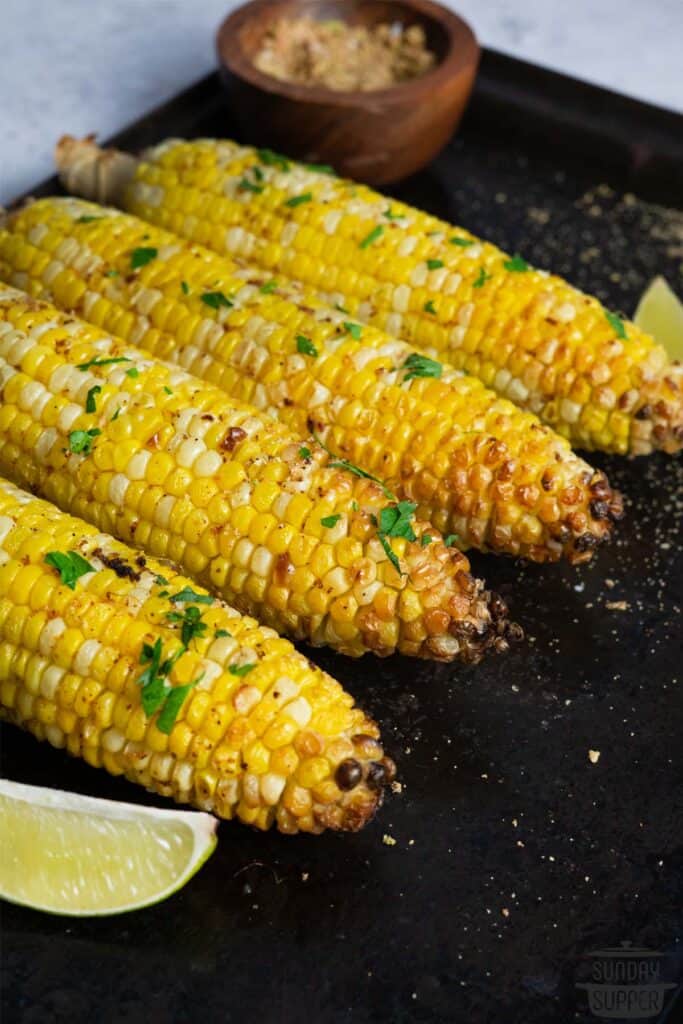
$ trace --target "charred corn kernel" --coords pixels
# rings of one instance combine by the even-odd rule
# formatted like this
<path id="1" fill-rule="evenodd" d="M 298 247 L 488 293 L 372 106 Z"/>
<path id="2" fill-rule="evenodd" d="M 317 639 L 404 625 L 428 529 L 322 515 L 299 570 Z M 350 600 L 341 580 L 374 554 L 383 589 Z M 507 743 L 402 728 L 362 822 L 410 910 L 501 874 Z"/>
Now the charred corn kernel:
<path id="1" fill-rule="evenodd" d="M 244 610 L 254 609 L 265 622 L 316 644 L 328 643 L 353 656 L 372 650 L 384 655 L 404 648 L 400 626 L 386 617 L 387 595 L 382 595 L 374 630 L 364 627 L 373 601 L 341 630 L 336 628 L 331 605 L 352 582 L 351 572 L 340 565 L 335 549 L 346 540 L 354 506 L 363 507 L 368 522 L 378 524 L 390 500 L 384 487 L 347 471 L 310 439 L 315 454 L 301 456 L 302 442 L 268 417 L 230 399 L 221 391 L 12 289 L 0 290 L 0 398 L 5 428 L 0 427 L 0 471 L 137 547 L 180 564 L 197 582 L 209 585 Z M 396 541 L 402 572 L 388 571 L 375 524 L 361 543 L 362 561 L 380 565 L 387 591 L 424 591 L 423 578 L 430 566 L 441 584 L 441 607 L 459 609 L 458 616 L 445 616 L 446 630 L 419 647 L 410 636 L 405 652 L 430 658 L 476 660 L 489 648 L 504 649 L 509 628 L 503 606 L 470 577 L 468 560 L 458 551 L 447 551 L 437 533 L 428 548 Z M 197 506 L 192 497 L 198 463 L 205 473 L 207 454 L 214 456 L 212 480 L 230 507 L 230 520 L 216 528 L 208 510 Z M 78 649 L 77 633 L 53 621 L 47 634 L 66 665 Z M 146 474 L 154 456 L 149 446 L 170 456 L 177 464 L 161 485 L 149 485 Z M 37 442 L 30 448 L 20 407 L 27 392 L 32 413 L 28 421 L 41 427 Z M 50 374 L 44 380 L 39 359 L 33 377 L 23 371 L 25 352 L 39 353 L 49 362 Z M 117 642 L 126 653 L 141 643 L 141 627 L 121 630 Z M 111 474 L 98 469 L 92 454 L 105 449 L 121 467 Z M 331 514 L 344 528 L 326 530 L 326 540 L 320 540 L 320 518 Z M 93 387 L 109 391 L 108 405 L 92 408 Z M 200 726 L 201 695 L 194 693 L 188 714 Z M 57 410 L 57 426 L 46 426 L 41 416 L 50 402 Z M 123 446 L 112 430 L 124 418 L 131 431 Z M 220 481 L 227 467 L 238 465 L 230 490 Z M 285 591 L 273 606 L 267 603 L 273 584 Z M 107 412 L 113 402 L 126 410 L 116 419 Z M 168 409 L 166 389 L 172 390 L 177 410 Z M 221 440 L 211 449 L 206 444 L 210 430 Z M 415 520 L 417 534 L 428 528 Z M 271 535 L 279 535 L 272 550 Z"/>
<path id="2" fill-rule="evenodd" d="M 194 637 L 188 650 L 168 670 L 163 667 L 166 658 L 181 650 L 178 627 L 157 613 L 161 601 L 170 610 L 177 607 L 167 597 L 191 588 L 200 599 L 209 596 L 168 566 L 163 566 L 0 479 L 0 710 L 2 717 L 78 757 L 166 796 L 265 828 L 282 820 L 286 831 L 321 831 L 325 828 L 358 829 L 372 816 L 382 796 L 374 787 L 377 761 L 384 757 L 379 745 L 371 760 L 356 750 L 356 736 L 377 731 L 342 688 L 280 638 L 218 600 L 196 606 L 211 623 L 211 633 Z M 148 649 L 158 643 L 157 674 L 169 692 L 185 683 L 189 688 L 174 720 L 163 726 L 165 708 L 146 711 L 143 703 Z M 92 617 L 91 637 L 74 625 L 58 637 L 69 635 L 68 658 L 61 662 L 52 622 L 76 621 L 83 605 L 112 612 L 126 624 L 126 634 L 136 642 L 123 649 L 112 636 L 104 613 Z M 313 738 L 286 712 L 299 701 L 319 713 L 342 711 L 346 728 L 332 736 Z M 42 584 L 45 612 L 41 632 L 30 641 L 18 636 L 12 622 L 30 618 L 28 579 Z M 351 750 L 357 765 L 350 788 L 337 788 L 339 752 Z M 48 557 L 57 551 L 69 563 L 74 552 L 92 568 L 73 577 Z M 103 680 L 90 675 L 100 646 L 114 655 Z M 316 766 L 307 783 L 297 774 L 299 748 L 309 750 L 308 763 Z M 247 703 L 243 679 L 229 671 L 236 661 L 250 665 Z M 232 702 L 240 705 L 242 728 L 234 729 Z M 215 641 L 212 634 L 222 628 L 231 636 Z M 330 812 L 328 795 L 337 790 L 333 816 Z M 254 738 L 254 724 L 259 721 L 264 739 Z M 218 656 L 217 647 L 228 640 L 227 655 Z M 316 798 L 311 791 L 314 786 L 324 795 Z"/>
<path id="3" fill-rule="evenodd" d="M 664 349 L 635 325 L 612 315 L 598 302 L 556 277 L 539 270 L 458 228 L 366 188 L 290 162 L 287 174 L 277 166 L 261 165 L 258 152 L 226 140 L 168 141 L 148 150 L 139 162 L 123 154 L 102 153 L 91 143 L 62 140 L 57 158 L 67 185 L 90 196 L 108 196 L 101 171 L 112 165 L 110 196 L 149 221 L 216 249 L 257 263 L 271 275 L 286 275 L 328 292 L 354 317 L 388 329 L 431 354 L 438 354 L 494 386 L 503 395 L 536 412 L 578 446 L 639 454 L 659 449 L 675 453 L 683 444 L 683 366 L 668 362 Z M 610 381 L 625 375 L 629 385 L 617 398 L 636 392 L 637 408 L 602 430 L 589 429 L 586 419 L 563 413 L 562 402 L 578 370 L 578 350 L 590 350 Z M 548 348 L 554 351 L 555 384 L 538 381 Z M 305 191 L 311 201 L 291 207 L 286 200 Z M 242 188 L 257 168 L 259 176 L 257 190 Z M 368 245 L 363 241 L 379 227 L 383 231 Z M 596 403 L 592 393 L 585 409 Z"/>
<path id="4" fill-rule="evenodd" d="M 463 547 L 478 546 L 547 562 L 564 555 L 577 562 L 589 558 L 596 544 L 607 537 L 622 505 L 603 477 L 570 451 L 568 443 L 533 417 L 448 365 L 434 362 L 439 378 L 410 374 L 415 349 L 368 326 L 359 341 L 347 332 L 348 315 L 330 308 L 297 286 L 279 281 L 277 291 L 262 293 L 263 271 L 238 265 L 131 217 L 75 200 L 40 200 L 12 215 L 0 237 L 0 273 L 16 280 L 18 259 L 29 275 L 33 292 L 59 300 L 40 259 L 49 243 L 35 234 L 48 225 L 50 236 L 68 241 L 70 257 L 64 273 L 75 278 L 87 274 L 87 288 L 72 308 L 92 320 L 92 295 L 100 294 L 98 322 L 112 331 L 121 330 L 121 311 L 140 308 L 140 281 L 147 281 L 175 313 L 160 331 L 137 320 L 126 337 L 154 354 L 171 358 L 241 401 L 249 401 L 272 413 L 301 435 L 312 426 L 329 447 L 385 481 L 395 494 L 418 503 L 419 513 Z M 188 498 L 213 522 L 226 522 L 230 506 L 221 496 L 247 482 L 242 461 L 218 462 L 218 451 L 200 451 L 192 438 L 179 447 L 178 457 L 193 464 L 178 468 L 168 451 L 145 451 L 143 461 L 127 433 L 125 454 L 94 449 L 94 466 L 142 478 L 139 486 L 159 485 L 169 495 Z M 580 487 L 589 518 L 581 536 L 568 526 L 567 510 L 558 503 L 556 518 L 538 518 L 543 527 L 535 536 L 518 529 L 519 505 L 512 493 L 498 491 L 501 479 L 519 484 L 520 466 L 528 466 L 550 494 L 572 483 Z M 307 495 L 297 493 L 278 512 L 288 526 L 335 545 L 337 561 L 346 567 L 359 559 L 373 525 L 358 514 L 324 528 L 320 520 L 335 512 L 322 501 L 312 506 Z M 280 461 L 261 466 L 259 482 L 248 491 L 249 503 L 234 510 L 240 525 L 256 511 L 267 516 L 276 504 L 287 469 Z M 239 443 L 240 435 L 204 421 L 204 442 L 221 451 Z M 128 274 L 131 253 L 143 240 L 157 249 L 157 257 L 133 277 Z M 201 300 L 207 294 L 223 294 L 234 305 L 214 309 Z M 574 402 L 588 402 L 589 391 L 576 380 L 570 385 Z M 300 446 L 300 474 L 309 472 L 308 445 Z M 464 490 L 473 497 L 470 511 L 464 513 L 459 500 Z M 315 357 L 297 351 L 301 339 L 315 349 Z M 154 533 L 153 552 L 164 553 L 162 535 Z M 124 501 L 132 509 L 137 492 L 129 485 Z M 177 395 L 161 393 L 162 404 L 177 403 Z M 507 534 L 496 530 L 501 520 L 514 524 Z M 192 554 L 193 571 L 202 572 L 201 557 Z M 215 553 L 206 542 L 199 547 L 209 560 Z M 501 369 L 498 379 L 501 388 L 512 376 Z M 111 424 L 122 430 L 133 412 Z M 628 387 L 628 375 L 621 371 L 618 386 Z M 284 550 L 281 536 L 268 542 Z M 167 443 L 161 428 L 156 447 Z"/>

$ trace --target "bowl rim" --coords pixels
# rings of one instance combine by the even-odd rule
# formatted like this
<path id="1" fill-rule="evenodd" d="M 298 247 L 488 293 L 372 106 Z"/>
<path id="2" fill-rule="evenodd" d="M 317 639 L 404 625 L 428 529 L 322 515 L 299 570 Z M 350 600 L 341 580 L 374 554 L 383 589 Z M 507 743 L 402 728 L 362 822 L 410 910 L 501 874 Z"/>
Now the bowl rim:
<path id="1" fill-rule="evenodd" d="M 462 17 L 433 0 L 399 0 L 404 7 L 411 8 L 418 14 L 439 23 L 446 33 L 448 41 L 447 51 L 437 65 L 418 77 L 396 84 L 387 89 L 346 91 L 329 89 L 318 85 L 309 86 L 288 82 L 261 72 L 245 54 L 240 43 L 240 31 L 251 19 L 259 17 L 260 11 L 287 4 L 289 0 L 248 0 L 229 13 L 216 32 L 216 50 L 221 67 L 264 92 L 280 96 L 304 104 L 326 104 L 343 108 L 383 106 L 404 102 L 413 94 L 416 100 L 433 89 L 469 70 L 478 63 L 480 48 L 473 29 Z"/>

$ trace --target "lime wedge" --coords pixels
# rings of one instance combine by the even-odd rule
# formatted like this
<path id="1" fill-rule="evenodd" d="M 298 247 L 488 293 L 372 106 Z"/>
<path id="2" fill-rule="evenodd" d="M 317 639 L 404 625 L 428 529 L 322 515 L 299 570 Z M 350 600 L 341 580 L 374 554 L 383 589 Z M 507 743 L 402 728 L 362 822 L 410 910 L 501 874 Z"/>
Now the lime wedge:
<path id="1" fill-rule="evenodd" d="M 205 813 L 156 809 L 88 797 L 72 793 L 0 780 L 0 833 L 3 845 L 0 860 L 0 896 L 10 901 L 52 913 L 76 916 L 99 916 L 133 910 L 159 902 L 181 888 L 210 856 L 216 846 L 216 819 Z"/>
<path id="2" fill-rule="evenodd" d="M 650 284 L 639 301 L 634 320 L 637 326 L 654 337 L 667 351 L 672 360 L 683 360 L 683 304 L 662 276 L 658 276 Z"/>

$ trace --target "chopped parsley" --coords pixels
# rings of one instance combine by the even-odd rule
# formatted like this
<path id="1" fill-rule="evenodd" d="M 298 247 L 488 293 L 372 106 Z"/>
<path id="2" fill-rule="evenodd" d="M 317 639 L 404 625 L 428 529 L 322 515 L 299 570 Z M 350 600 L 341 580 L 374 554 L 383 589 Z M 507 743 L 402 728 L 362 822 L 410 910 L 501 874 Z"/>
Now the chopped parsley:
<path id="1" fill-rule="evenodd" d="M 198 638 L 204 636 L 208 627 L 202 620 L 202 611 L 195 605 L 187 605 L 182 612 L 167 612 L 166 617 L 169 622 L 176 623 L 181 625 L 181 641 L 186 648 L 194 637 Z"/>
<path id="2" fill-rule="evenodd" d="M 317 435 L 314 434 L 315 441 L 334 459 L 328 464 L 332 468 L 342 468 L 361 478 L 369 479 L 378 484 L 382 489 L 386 497 L 393 500 L 395 497 L 393 494 L 380 479 L 357 466 L 345 459 L 337 457 L 320 439 Z"/>
<path id="3" fill-rule="evenodd" d="M 363 250 L 369 247 L 383 235 L 384 229 L 381 225 L 377 225 L 367 234 L 359 244 L 359 248 Z"/>
<path id="4" fill-rule="evenodd" d="M 266 166 L 273 166 L 284 172 L 290 171 L 290 163 L 285 157 L 278 154 L 267 148 L 257 149 L 257 155 L 261 163 Z"/>
<path id="5" fill-rule="evenodd" d="M 344 328 L 351 337 L 355 340 L 360 340 L 362 335 L 362 325 L 355 323 L 346 321 L 342 324 Z"/>
<path id="6" fill-rule="evenodd" d="M 183 280 L 181 283 L 181 289 L 184 295 L 189 295 L 190 290 L 187 282 Z"/>
<path id="7" fill-rule="evenodd" d="M 305 203 L 312 201 L 313 196 L 311 192 L 308 192 L 292 197 L 285 201 L 284 205 L 290 208 L 295 208 Z"/>
<path id="8" fill-rule="evenodd" d="M 132 367 L 126 371 L 126 376 L 132 379 L 135 379 L 139 377 L 139 371 L 136 367 Z"/>
<path id="9" fill-rule="evenodd" d="M 213 292 L 206 292 L 201 295 L 201 301 L 206 305 L 213 309 L 217 310 L 222 307 L 225 308 L 230 308 L 235 304 L 221 292 L 215 291 Z"/>
<path id="10" fill-rule="evenodd" d="M 297 335 L 296 342 L 297 346 L 297 350 L 299 353 L 314 357 L 317 357 L 319 353 L 315 346 L 310 339 L 302 335 Z"/>
<path id="11" fill-rule="evenodd" d="M 134 250 L 131 255 L 131 268 L 134 270 L 144 267 L 158 256 L 158 249 L 153 247 L 139 247 Z"/>
<path id="12" fill-rule="evenodd" d="M 383 214 L 384 217 L 391 221 L 403 219 L 405 215 L 400 213 L 397 214 L 392 212 L 391 208 L 387 208 Z"/>
<path id="13" fill-rule="evenodd" d="M 446 547 L 452 547 L 456 542 L 459 538 L 459 535 L 455 534 L 448 534 L 444 539 L 444 543 Z"/>
<path id="14" fill-rule="evenodd" d="M 162 661 L 162 641 L 158 637 L 154 645 L 144 643 L 140 657 L 140 665 L 147 665 L 137 681 L 141 688 L 142 707 L 148 718 L 156 712 L 160 711 L 157 723 L 159 730 L 166 734 L 170 733 L 181 707 L 190 690 L 202 680 L 203 674 L 188 684 L 173 687 L 169 685 L 167 678 L 173 667 L 186 648 L 181 647 L 175 654 Z"/>
<path id="15" fill-rule="evenodd" d="M 623 340 L 628 340 L 628 336 L 625 327 L 624 321 L 618 315 L 605 310 L 605 317 L 614 331 L 617 337 Z"/>
<path id="16" fill-rule="evenodd" d="M 359 507 L 358 503 L 354 498 L 351 503 L 351 507 L 352 511 L 357 512 L 359 511 Z"/>
<path id="17" fill-rule="evenodd" d="M 121 407 L 117 407 L 112 416 L 110 422 L 114 422 L 118 419 L 121 412 Z"/>
<path id="18" fill-rule="evenodd" d="M 228 630 L 221 628 L 215 630 L 214 635 L 214 639 L 218 639 L 222 638 L 231 637 L 232 635 Z"/>
<path id="19" fill-rule="evenodd" d="M 209 605 L 213 604 L 215 599 L 211 595 L 205 594 L 199 594 L 195 592 L 189 587 L 186 587 L 177 594 L 170 597 L 171 603 L 192 603 Z"/>
<path id="20" fill-rule="evenodd" d="M 423 534 L 420 539 L 420 543 L 423 548 L 431 544 L 432 540 L 431 535 L 427 534 Z"/>
<path id="21" fill-rule="evenodd" d="M 94 367 L 100 367 L 125 362 L 131 362 L 132 360 L 128 357 L 113 357 L 109 358 L 95 358 L 85 363 L 77 364 L 77 369 L 84 372 Z"/>
<path id="22" fill-rule="evenodd" d="M 299 448 L 299 453 L 298 453 L 300 457 L 307 460 L 311 458 L 311 450 L 307 447 L 303 446 Z"/>
<path id="23" fill-rule="evenodd" d="M 102 215 L 82 215 L 76 219 L 76 223 L 89 223 L 103 219 Z"/>
<path id="24" fill-rule="evenodd" d="M 349 310 L 343 306 L 339 303 L 336 303 L 334 308 L 340 312 L 344 314 L 349 315 Z"/>
<path id="25" fill-rule="evenodd" d="M 87 455 L 91 453 L 94 440 L 97 436 L 101 434 L 101 430 L 97 428 L 92 428 L 88 430 L 75 430 L 70 432 L 68 436 L 69 449 L 71 453 Z"/>
<path id="26" fill-rule="evenodd" d="M 505 261 L 503 265 L 505 269 L 511 272 L 517 272 L 519 273 L 528 271 L 530 267 L 526 260 L 522 256 L 516 255 Z"/>
<path id="27" fill-rule="evenodd" d="M 449 239 L 450 244 L 458 246 L 463 248 L 468 247 L 474 244 L 473 240 L 455 236 Z"/>
<path id="28" fill-rule="evenodd" d="M 317 164 L 313 163 L 311 164 L 304 164 L 304 167 L 309 170 L 314 172 L 326 174 L 336 176 L 336 172 L 332 166 L 325 164 Z"/>
<path id="29" fill-rule="evenodd" d="M 86 400 L 85 411 L 88 413 L 96 413 L 96 397 L 102 390 L 101 386 L 95 385 L 88 390 Z"/>
<path id="30" fill-rule="evenodd" d="M 398 558 L 393 550 L 389 541 L 385 535 L 379 532 L 378 537 L 381 544 L 391 563 L 399 574 L 403 575 Z"/>
<path id="31" fill-rule="evenodd" d="M 341 514 L 333 514 L 333 515 L 322 517 L 320 521 L 322 526 L 326 528 L 332 528 L 338 523 L 341 518 Z"/>
<path id="32" fill-rule="evenodd" d="M 264 186 L 255 184 L 244 177 L 240 181 L 238 187 L 241 191 L 246 191 L 258 194 L 264 192 Z"/>
<path id="33" fill-rule="evenodd" d="M 480 267 L 479 273 L 476 279 L 473 283 L 472 288 L 479 288 L 483 286 L 487 281 L 491 279 L 492 275 L 486 271 L 484 267 Z"/>
<path id="34" fill-rule="evenodd" d="M 157 574 L 155 577 L 155 584 L 162 586 L 168 585 L 168 581 L 162 574 Z"/>
<path id="35" fill-rule="evenodd" d="M 260 293 L 265 294 L 271 294 L 276 290 L 278 286 L 278 282 L 274 279 L 263 284 L 260 288 Z"/>
<path id="36" fill-rule="evenodd" d="M 166 385 L 163 388 L 164 392 L 169 396 L 173 395 L 173 392 L 171 388 Z"/>
<path id="37" fill-rule="evenodd" d="M 430 271 L 436 270 L 444 267 L 444 263 L 443 260 L 435 258 L 436 259 L 427 259 L 427 266 Z"/>
<path id="38" fill-rule="evenodd" d="M 424 311 L 431 314 L 436 315 L 437 313 L 433 300 L 429 300 L 424 304 L 423 309 Z"/>
<path id="39" fill-rule="evenodd" d="M 60 576 L 61 582 L 74 591 L 77 580 L 84 575 L 95 570 L 93 566 L 76 551 L 63 552 L 53 551 L 46 554 L 44 559 L 45 563 L 56 569 Z"/>
<path id="40" fill-rule="evenodd" d="M 228 666 L 228 671 L 232 674 L 239 677 L 244 677 L 257 666 L 253 664 L 233 665 Z"/>
<path id="41" fill-rule="evenodd" d="M 389 506 L 381 510 L 378 524 L 378 538 L 389 560 L 399 574 L 403 575 L 398 558 L 390 544 L 389 537 L 401 537 L 413 542 L 417 539 L 412 527 L 411 520 L 417 505 L 411 502 L 402 501 L 393 506 Z"/>
<path id="42" fill-rule="evenodd" d="M 251 169 L 255 179 L 260 182 L 264 181 L 264 176 L 262 170 L 257 166 L 253 166 Z"/>
<path id="43" fill-rule="evenodd" d="M 437 361 L 418 353 L 412 353 L 405 361 L 402 368 L 407 371 L 403 379 L 403 383 L 415 378 L 428 377 L 439 379 L 442 375 L 442 365 Z"/>
<path id="44" fill-rule="evenodd" d="M 116 269 L 112 268 L 107 271 L 106 272 L 104 276 L 108 278 L 114 278 L 118 276 L 119 276 L 119 271 Z"/>

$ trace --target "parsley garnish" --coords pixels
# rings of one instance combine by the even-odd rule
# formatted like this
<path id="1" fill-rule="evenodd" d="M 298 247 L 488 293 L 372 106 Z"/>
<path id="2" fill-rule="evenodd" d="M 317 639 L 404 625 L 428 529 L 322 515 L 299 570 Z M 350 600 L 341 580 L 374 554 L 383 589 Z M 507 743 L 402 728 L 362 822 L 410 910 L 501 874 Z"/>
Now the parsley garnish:
<path id="1" fill-rule="evenodd" d="M 221 292 L 216 291 L 214 292 L 206 292 L 201 295 L 201 301 L 211 308 L 217 310 L 222 307 L 226 308 L 230 308 L 235 304 Z"/>
<path id="2" fill-rule="evenodd" d="M 425 303 L 423 308 L 425 312 L 435 315 L 438 314 L 434 304 L 433 300 L 429 300 Z"/>
<path id="3" fill-rule="evenodd" d="M 88 573 L 95 571 L 94 567 L 75 551 L 64 552 L 54 551 L 46 554 L 44 559 L 45 563 L 56 569 L 59 573 L 61 582 L 74 591 L 78 578 Z"/>
<path id="4" fill-rule="evenodd" d="M 215 630 L 214 635 L 214 639 L 218 639 L 227 637 L 231 637 L 233 635 L 229 631 L 225 629 L 220 628 Z"/>
<path id="5" fill-rule="evenodd" d="M 450 244 L 458 246 L 463 248 L 471 246 L 475 242 L 472 240 L 460 237 L 454 236 L 449 240 Z"/>
<path id="6" fill-rule="evenodd" d="M 339 303 L 336 303 L 334 308 L 340 312 L 344 314 L 349 315 L 349 310 L 343 306 Z"/>
<path id="7" fill-rule="evenodd" d="M 116 269 L 112 268 L 106 272 L 104 276 L 108 278 L 113 278 L 119 276 L 119 271 Z"/>
<path id="8" fill-rule="evenodd" d="M 445 537 L 444 541 L 445 547 L 452 547 L 459 538 L 459 535 L 455 534 L 450 534 Z"/>
<path id="9" fill-rule="evenodd" d="M 139 377 L 139 371 L 136 367 L 132 367 L 126 371 L 126 376 L 132 379 L 135 379 Z"/>
<path id="10" fill-rule="evenodd" d="M 351 507 L 354 512 L 358 512 L 359 511 L 359 507 L 358 503 L 354 498 L 351 503 Z"/>
<path id="11" fill-rule="evenodd" d="M 436 270 L 444 267 L 444 262 L 440 259 L 427 259 L 427 266 L 430 271 Z"/>
<path id="12" fill-rule="evenodd" d="M 163 388 L 164 392 L 168 395 L 173 395 L 173 392 L 171 388 L 165 385 Z"/>
<path id="13" fill-rule="evenodd" d="M 326 174 L 336 176 L 336 172 L 332 166 L 325 164 L 314 164 L 304 164 L 304 167 L 309 170 L 314 172 Z"/>
<path id="14" fill-rule="evenodd" d="M 186 648 L 193 638 L 204 636 L 208 627 L 201 617 L 202 613 L 196 605 L 190 605 L 184 608 L 183 612 L 170 612 L 165 615 L 168 621 L 181 624 L 181 641 Z"/>
<path id="15" fill-rule="evenodd" d="M 181 283 L 181 289 L 182 291 L 186 296 L 189 295 L 190 290 L 187 282 L 183 280 Z"/>
<path id="16" fill-rule="evenodd" d="M 239 183 L 239 189 L 242 191 L 248 191 L 254 193 L 261 193 L 265 190 L 263 186 L 257 185 L 251 182 L 244 176 Z"/>
<path id="17" fill-rule="evenodd" d="M 392 212 L 391 208 L 387 208 L 382 215 L 391 221 L 396 220 L 403 219 L 405 215 L 400 213 L 396 214 Z"/>
<path id="18" fill-rule="evenodd" d="M 341 518 L 341 514 L 333 514 L 333 515 L 322 517 L 320 521 L 322 525 L 326 528 L 332 528 L 338 523 Z"/>
<path id="19" fill-rule="evenodd" d="M 290 163 L 286 158 L 266 148 L 257 150 L 258 157 L 262 164 L 269 166 L 273 166 L 278 167 L 281 171 L 288 172 L 290 169 Z"/>
<path id="20" fill-rule="evenodd" d="M 346 470 L 361 478 L 369 479 L 378 484 L 382 489 L 385 496 L 393 500 L 395 497 L 391 491 L 387 488 L 383 481 L 345 459 L 337 457 L 320 439 L 317 435 L 314 434 L 315 441 L 334 459 L 328 464 L 332 468 L 341 468 Z"/>
<path id="21" fill-rule="evenodd" d="M 398 558 L 389 542 L 389 537 L 401 537 L 413 542 L 417 539 L 412 527 L 411 520 L 417 505 L 411 502 L 402 501 L 393 506 L 389 506 L 381 510 L 378 524 L 378 538 L 391 563 L 399 574 L 403 575 Z"/>
<path id="22" fill-rule="evenodd" d="M 313 197 L 311 191 L 300 195 L 291 197 L 285 201 L 284 205 L 290 208 L 295 208 L 300 205 L 311 201 Z"/>
<path id="23" fill-rule="evenodd" d="M 359 249 L 365 249 L 369 247 L 383 235 L 384 229 L 381 225 L 376 225 L 359 244 Z"/>
<path id="24" fill-rule="evenodd" d="M 117 420 L 119 416 L 121 411 L 121 407 L 117 407 L 111 418 L 110 422 Z"/>
<path id="25" fill-rule="evenodd" d="M 388 540 L 384 534 L 379 533 L 378 537 L 383 548 L 393 566 L 400 575 L 403 575 L 398 558 L 392 548 Z"/>
<path id="26" fill-rule="evenodd" d="M 420 543 L 423 548 L 431 544 L 432 540 L 431 535 L 427 534 L 423 534 L 420 539 Z"/>
<path id="27" fill-rule="evenodd" d="M 439 362 L 418 353 L 412 353 L 405 361 L 402 368 L 408 371 L 402 381 L 406 382 L 412 379 L 422 377 L 429 377 L 439 379 L 442 375 L 442 366 Z"/>
<path id="28" fill-rule="evenodd" d="M 213 604 L 215 599 L 211 595 L 205 594 L 199 594 L 195 592 L 189 587 L 186 587 L 177 594 L 170 597 L 171 603 L 192 603 L 209 605 Z"/>
<path id="29" fill-rule="evenodd" d="M 76 219 L 76 223 L 90 223 L 104 218 L 100 215 L 82 215 Z"/>
<path id="30" fill-rule="evenodd" d="M 92 428 L 88 430 L 75 430 L 69 433 L 68 438 L 70 453 L 87 455 L 91 453 L 93 444 L 95 437 L 101 434 L 101 430 L 97 428 Z"/>
<path id="31" fill-rule="evenodd" d="M 155 584 L 163 586 L 168 584 L 168 580 L 161 574 L 157 574 L 155 577 Z"/>
<path id="32" fill-rule="evenodd" d="M 95 385 L 89 389 L 87 393 L 85 411 L 88 413 L 96 413 L 96 397 L 102 390 L 101 386 Z"/>
<path id="33" fill-rule="evenodd" d="M 624 340 L 628 340 L 627 334 L 623 320 L 618 315 L 605 310 L 605 316 L 618 338 Z"/>
<path id="34" fill-rule="evenodd" d="M 83 364 L 77 364 L 77 369 L 81 371 L 86 371 L 93 367 L 98 367 L 125 362 L 131 362 L 132 360 L 127 357 L 113 357 L 111 358 L 95 358 Z"/>
<path id="35" fill-rule="evenodd" d="M 299 448 L 299 453 L 298 453 L 300 457 L 307 460 L 311 458 L 311 450 L 307 447 L 303 446 Z"/>
<path id="36" fill-rule="evenodd" d="M 479 288 L 483 286 L 490 278 L 491 280 L 492 275 L 486 271 L 484 267 L 480 267 L 479 273 L 476 280 L 473 283 L 473 288 Z"/>
<path id="37" fill-rule="evenodd" d="M 529 265 L 525 259 L 518 255 L 516 255 L 505 261 L 503 265 L 505 269 L 511 272 L 525 272 L 530 269 Z"/>
<path id="38" fill-rule="evenodd" d="M 262 294 L 270 294 L 274 292 L 277 288 L 278 284 L 276 280 L 272 280 L 263 284 L 259 289 Z"/>
<path id="39" fill-rule="evenodd" d="M 151 247 L 141 247 L 135 249 L 131 255 L 131 268 L 135 270 L 145 266 L 157 257 L 158 253 L 158 249 Z"/>
<path id="40" fill-rule="evenodd" d="M 264 176 L 262 170 L 257 166 L 253 166 L 251 169 L 255 179 L 260 182 L 264 181 Z"/>
<path id="41" fill-rule="evenodd" d="M 255 668 L 256 664 L 245 664 L 241 665 L 230 665 L 227 670 L 232 674 L 239 677 L 245 676 Z"/>
<path id="42" fill-rule="evenodd" d="M 345 321 L 343 324 L 343 327 L 354 340 L 360 340 L 362 335 L 362 326 L 359 324 Z"/>
<path id="43" fill-rule="evenodd" d="M 156 725 L 162 733 L 169 734 L 185 699 L 192 688 L 202 680 L 203 674 L 188 684 L 173 687 L 168 684 L 167 677 L 178 659 L 186 650 L 182 646 L 176 653 L 162 662 L 162 643 L 158 637 L 154 645 L 144 644 L 140 657 L 140 664 L 147 666 L 137 681 L 141 688 L 141 698 L 143 710 L 148 717 L 161 709 Z"/>
<path id="44" fill-rule="evenodd" d="M 298 335 L 296 339 L 297 349 L 299 353 L 311 356 L 315 358 L 319 353 L 315 346 L 310 339 L 302 335 Z"/>

